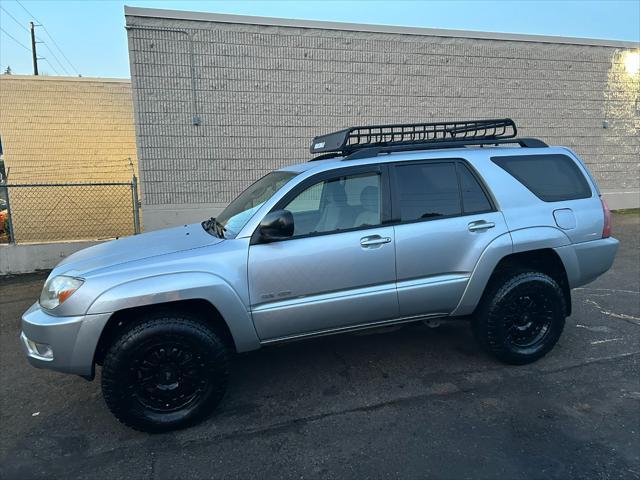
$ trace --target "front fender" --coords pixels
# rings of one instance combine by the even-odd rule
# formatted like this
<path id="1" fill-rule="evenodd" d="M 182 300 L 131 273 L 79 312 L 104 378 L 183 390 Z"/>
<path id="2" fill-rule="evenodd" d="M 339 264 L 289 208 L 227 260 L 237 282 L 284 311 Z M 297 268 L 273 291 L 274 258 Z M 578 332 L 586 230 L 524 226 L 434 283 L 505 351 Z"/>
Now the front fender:
<path id="1" fill-rule="evenodd" d="M 158 275 L 134 280 L 120 284 L 109 289 L 98 296 L 88 309 L 87 314 L 111 313 L 124 309 L 178 301 L 199 299 L 208 301 L 219 311 L 227 325 L 232 336 L 238 352 L 253 350 L 261 346 L 249 312 L 239 296 L 231 286 L 221 278 L 211 273 L 194 271 Z"/>

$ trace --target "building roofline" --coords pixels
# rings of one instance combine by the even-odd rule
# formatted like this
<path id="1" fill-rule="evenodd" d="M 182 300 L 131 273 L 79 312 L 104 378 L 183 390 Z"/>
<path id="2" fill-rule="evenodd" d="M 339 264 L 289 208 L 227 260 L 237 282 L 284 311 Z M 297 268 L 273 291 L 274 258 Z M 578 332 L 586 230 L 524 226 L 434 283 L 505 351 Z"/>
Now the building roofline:
<path id="1" fill-rule="evenodd" d="M 478 39 L 580 45 L 626 48 L 640 48 L 640 42 L 539 35 L 487 32 L 416 27 L 351 23 L 343 22 L 308 20 L 212 13 L 134 7 L 124 6 L 125 16 L 226 23 L 289 27 L 381 33 Z"/>
<path id="2" fill-rule="evenodd" d="M 20 75 L 13 74 L 9 75 L 0 75 L 0 79 L 12 80 L 10 79 L 19 80 L 50 81 L 79 82 L 123 83 L 131 83 L 131 79 L 127 78 L 90 77 L 63 76 L 49 75 Z"/>

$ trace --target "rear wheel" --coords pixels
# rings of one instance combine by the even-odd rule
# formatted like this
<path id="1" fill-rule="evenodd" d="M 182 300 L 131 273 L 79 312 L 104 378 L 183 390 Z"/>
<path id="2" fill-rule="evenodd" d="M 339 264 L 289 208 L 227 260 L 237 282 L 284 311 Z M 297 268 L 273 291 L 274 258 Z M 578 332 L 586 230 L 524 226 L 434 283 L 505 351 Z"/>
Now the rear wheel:
<path id="1" fill-rule="evenodd" d="M 553 278 L 540 272 L 528 271 L 517 271 L 500 275 L 491 282 L 476 312 L 473 322 L 474 333 L 480 344 L 490 353 L 503 362 L 511 364 L 525 364 L 530 363 L 546 355 L 557 342 L 564 328 L 567 309 L 562 289 Z"/>
<path id="2" fill-rule="evenodd" d="M 121 335 L 109 349 L 105 357 L 102 373 L 102 389 L 105 402 L 114 415 L 123 423 L 135 429 L 150 432 L 167 431 L 186 427 L 208 416 L 223 397 L 226 387 L 228 375 L 229 351 L 219 336 L 198 319 L 179 314 L 156 314 L 148 317 Z"/>

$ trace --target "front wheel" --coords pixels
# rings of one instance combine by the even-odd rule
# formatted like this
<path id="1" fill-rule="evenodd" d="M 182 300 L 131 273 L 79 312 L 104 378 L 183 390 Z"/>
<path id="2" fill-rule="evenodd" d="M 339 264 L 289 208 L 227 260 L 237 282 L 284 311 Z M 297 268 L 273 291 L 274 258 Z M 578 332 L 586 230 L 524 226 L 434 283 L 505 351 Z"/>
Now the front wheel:
<path id="1" fill-rule="evenodd" d="M 557 342 L 564 328 L 567 308 L 562 289 L 553 278 L 540 272 L 526 271 L 502 274 L 491 282 L 474 316 L 473 325 L 474 333 L 480 344 L 490 353 L 505 363 L 521 365 L 533 362 L 547 354 Z"/>
<path id="2" fill-rule="evenodd" d="M 102 389 L 105 402 L 113 414 L 123 423 L 135 429 L 150 432 L 168 431 L 188 426 L 208 416 L 223 397 L 226 387 L 228 375 L 229 352 L 221 338 L 203 323 L 196 319 L 178 314 L 158 314 L 150 316 L 121 335 L 110 348 L 105 357 L 102 373 Z"/>

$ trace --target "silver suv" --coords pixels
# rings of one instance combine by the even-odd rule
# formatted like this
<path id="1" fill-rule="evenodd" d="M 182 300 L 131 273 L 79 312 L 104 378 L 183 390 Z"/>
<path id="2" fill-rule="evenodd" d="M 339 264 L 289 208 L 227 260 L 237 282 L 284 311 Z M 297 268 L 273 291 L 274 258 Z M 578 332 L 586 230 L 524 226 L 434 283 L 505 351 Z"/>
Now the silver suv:
<path id="1" fill-rule="evenodd" d="M 537 139 L 517 138 L 514 121 L 508 119 L 350 128 L 314 139 L 311 148 L 317 158 L 269 173 L 240 194 L 216 219 L 103 243 L 71 255 L 51 271 L 38 302 L 23 315 L 21 341 L 31 364 L 93 379 L 96 365 L 102 365 L 102 390 L 107 405 L 120 421 L 138 430 L 161 431 L 183 427 L 204 418 L 219 403 L 225 391 L 231 354 L 281 342 L 402 323 L 446 317 L 468 318 L 479 343 L 497 359 L 510 364 L 524 364 L 541 358 L 555 345 L 571 312 L 570 289 L 586 284 L 610 269 L 619 243 L 611 235 L 610 213 L 584 163 L 567 147 L 550 147 Z"/>

